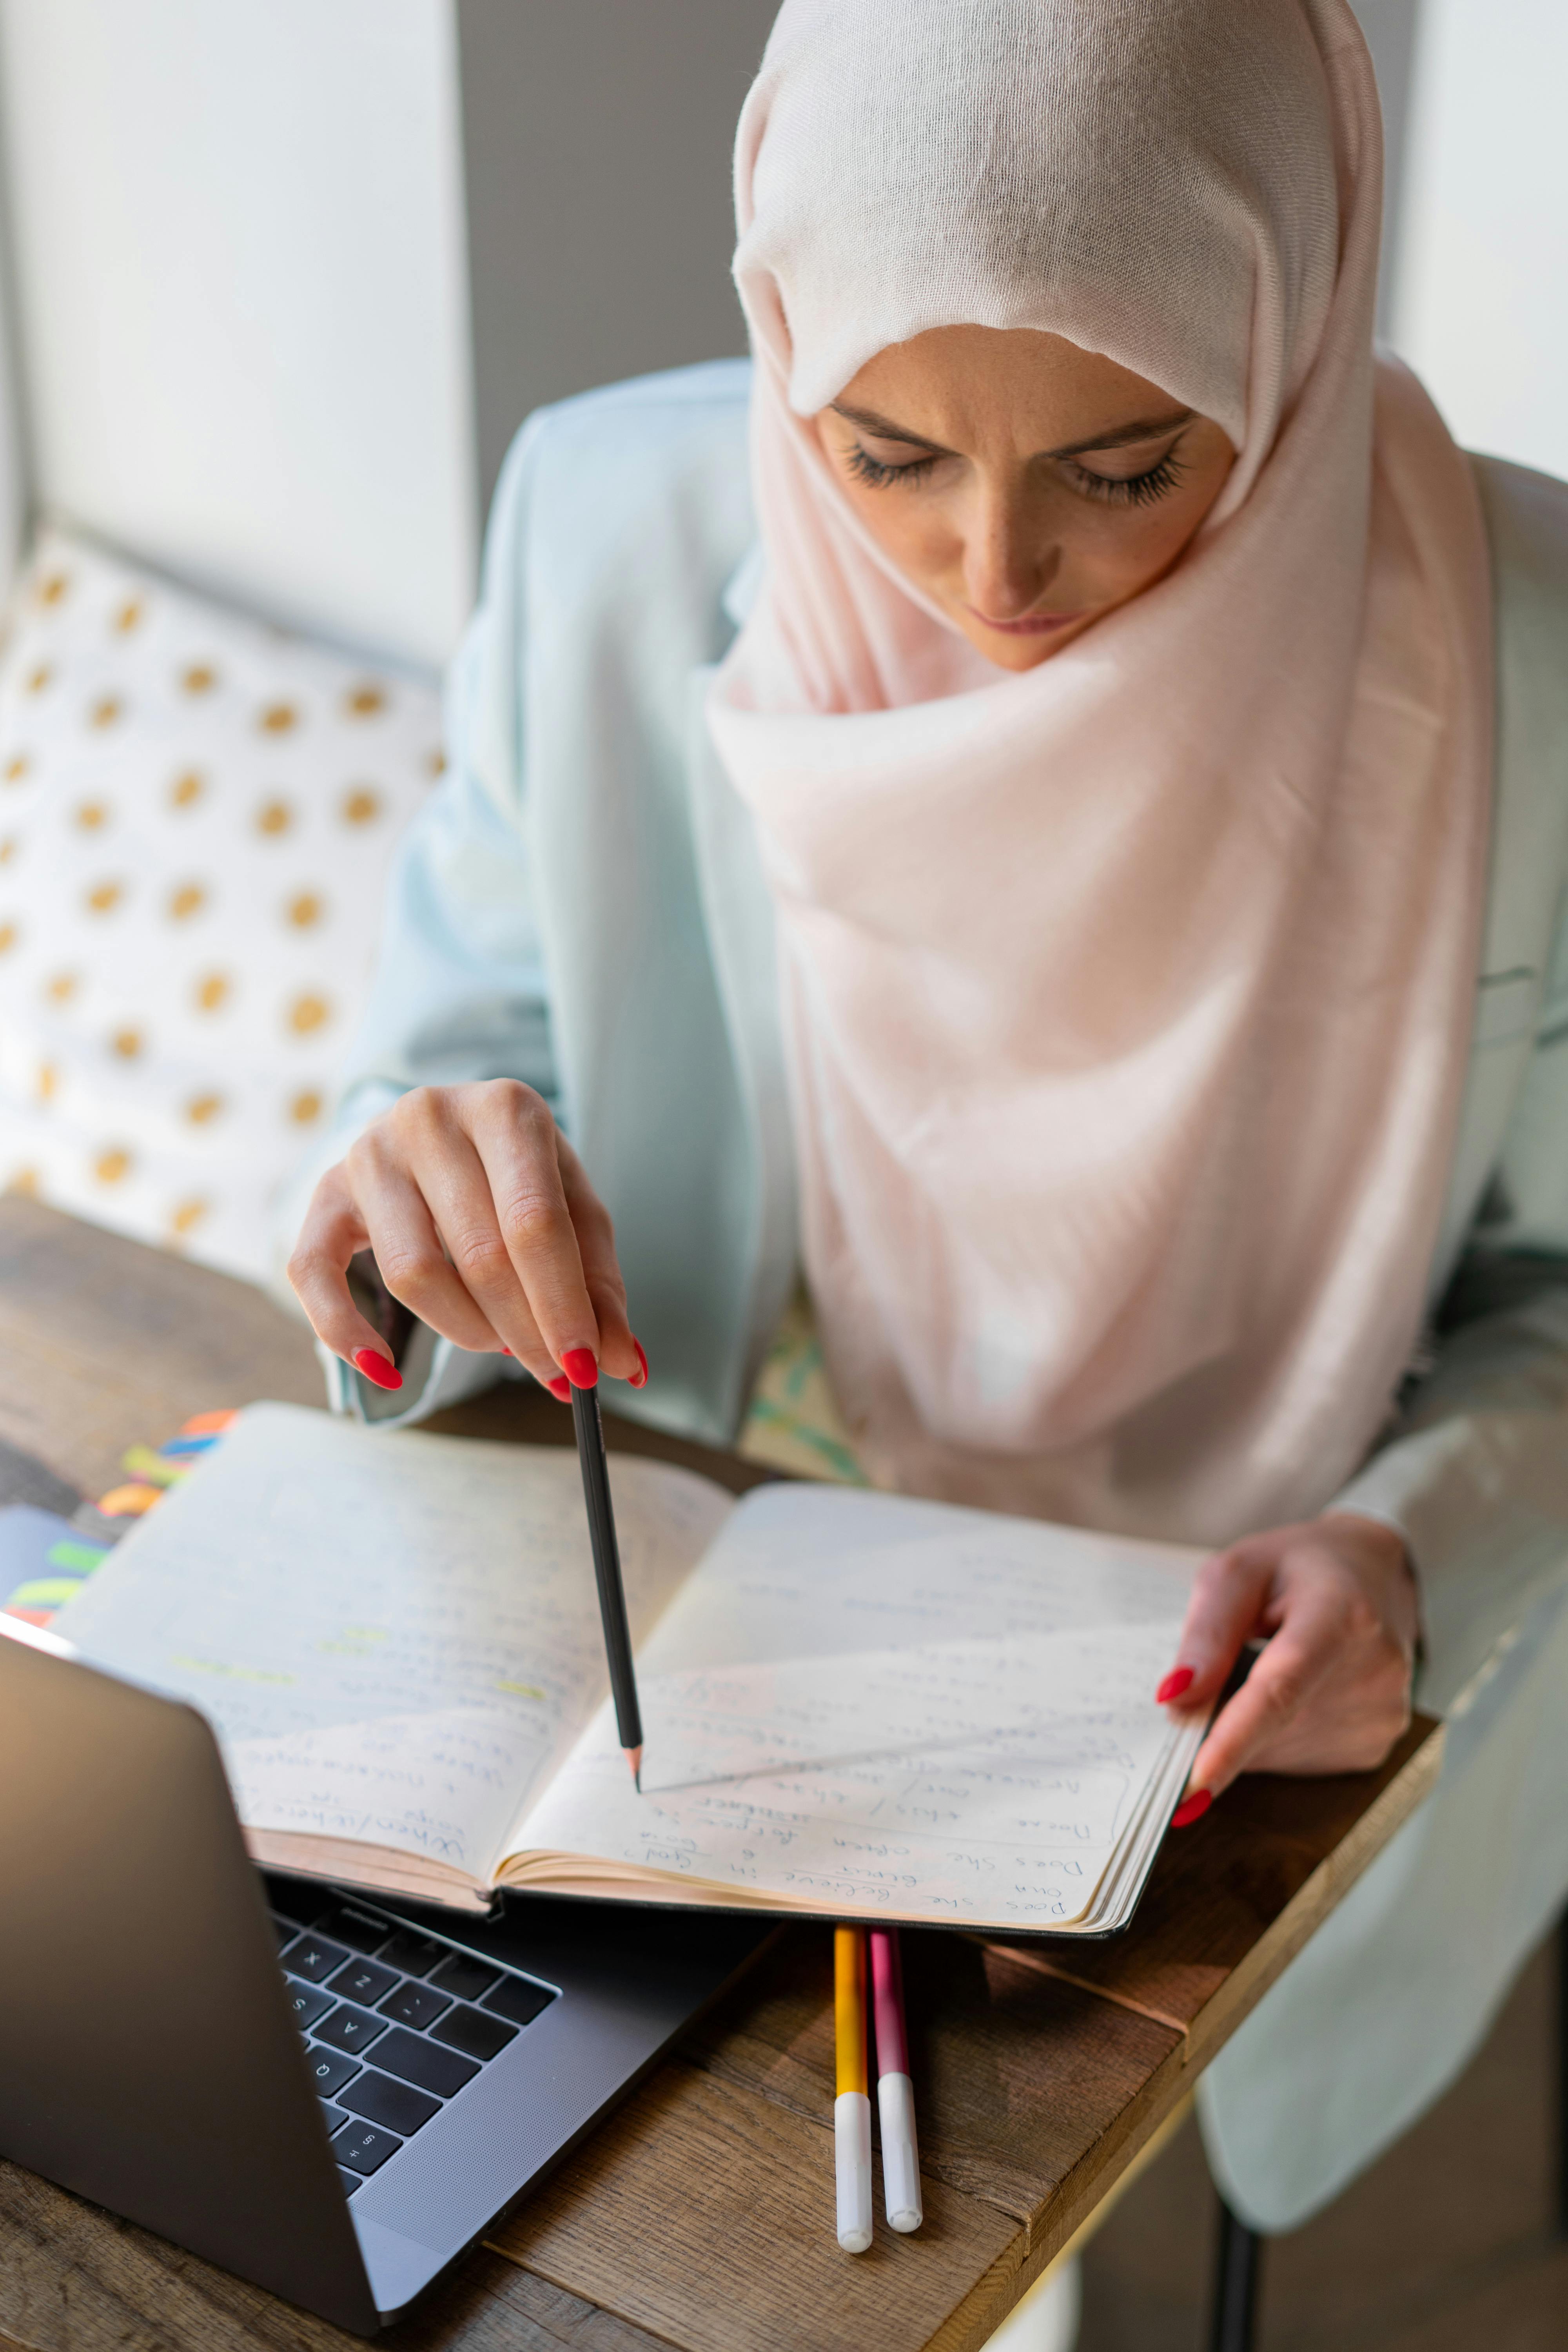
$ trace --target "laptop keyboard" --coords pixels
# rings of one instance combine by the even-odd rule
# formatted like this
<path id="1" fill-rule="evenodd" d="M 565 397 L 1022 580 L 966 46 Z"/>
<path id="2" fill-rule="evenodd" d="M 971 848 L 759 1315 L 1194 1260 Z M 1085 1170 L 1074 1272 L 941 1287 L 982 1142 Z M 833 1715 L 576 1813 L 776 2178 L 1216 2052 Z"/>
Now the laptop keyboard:
<path id="1" fill-rule="evenodd" d="M 425 1935 L 359 1901 L 323 1900 L 302 1890 L 299 1898 L 273 1896 L 280 1960 L 346 2190 L 351 2196 L 556 1999 L 554 1990 Z"/>

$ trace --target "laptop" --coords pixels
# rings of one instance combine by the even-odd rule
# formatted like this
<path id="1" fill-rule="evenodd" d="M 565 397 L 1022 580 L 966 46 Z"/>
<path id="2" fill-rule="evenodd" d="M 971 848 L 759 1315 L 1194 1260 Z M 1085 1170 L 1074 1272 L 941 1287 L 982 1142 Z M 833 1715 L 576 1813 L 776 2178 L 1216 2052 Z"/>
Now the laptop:
<path id="1" fill-rule="evenodd" d="M 247 1857 L 212 1730 L 193 1708 L 79 1664 L 49 1636 L 0 1618 L 0 2153 L 342 2327 L 367 2336 L 394 2320 L 590 2130 L 770 1938 L 772 1922 L 524 1895 L 490 1918 L 460 1915 L 260 1874 Z"/>

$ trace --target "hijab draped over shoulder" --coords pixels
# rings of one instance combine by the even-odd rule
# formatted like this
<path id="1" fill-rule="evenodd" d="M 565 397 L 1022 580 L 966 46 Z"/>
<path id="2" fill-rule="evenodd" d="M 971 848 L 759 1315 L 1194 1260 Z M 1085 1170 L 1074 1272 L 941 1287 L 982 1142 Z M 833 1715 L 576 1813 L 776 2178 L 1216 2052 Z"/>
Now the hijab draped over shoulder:
<path id="1" fill-rule="evenodd" d="M 833 1382 L 873 1476 L 910 1490 L 1128 1531 L 1215 1542 L 1323 1507 L 1373 1441 L 1418 1336 L 1466 1066 L 1487 861 L 1492 712 L 1487 554 L 1469 468 L 1413 377 L 1373 355 L 1382 137 L 1372 64 L 1342 0 L 786 0 L 739 125 L 736 273 L 754 345 L 753 473 L 767 570 L 757 604 L 713 685 L 709 719 L 723 761 L 756 821 L 775 909 L 808 1277 Z M 838 488 L 808 421 L 877 351 L 952 323 L 1047 331 L 1120 362 L 1223 426 L 1239 454 L 1218 504 L 1174 570 L 1026 674 L 998 672 L 876 548 Z"/>

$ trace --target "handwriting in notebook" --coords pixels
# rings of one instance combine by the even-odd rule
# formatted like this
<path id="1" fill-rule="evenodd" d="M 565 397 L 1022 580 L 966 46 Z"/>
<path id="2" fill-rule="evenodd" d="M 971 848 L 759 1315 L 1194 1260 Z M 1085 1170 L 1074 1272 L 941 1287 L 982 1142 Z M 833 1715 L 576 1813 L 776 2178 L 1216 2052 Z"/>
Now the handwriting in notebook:
<path id="1" fill-rule="evenodd" d="M 75 1603 L 69 1635 L 87 1656 L 111 1654 L 116 1668 L 193 1701 L 216 1729 L 247 1828 L 372 1839 L 487 1873 L 520 1797 L 571 1743 L 605 1686 L 605 1672 L 577 1463 L 567 1452 L 521 1459 L 504 1447 L 449 1448 L 428 1439 L 394 1440 L 282 1407 L 255 1407 L 225 1442 L 221 1480 L 196 1475 L 160 1511 L 158 1527 L 127 1539 Z M 643 1629 L 658 1614 L 727 1507 L 700 1484 L 661 1468 L 646 1500 L 644 1465 L 617 1465 L 628 1605 Z M 230 1570 L 241 1528 L 243 1572 Z"/>
<path id="2" fill-rule="evenodd" d="M 1091 1892 L 1172 1735 L 1151 1694 L 1178 1631 L 1170 1619 L 1117 1632 L 1097 1628 L 645 1675 L 643 1699 L 648 1759 L 641 1801 L 616 1780 L 613 1725 L 599 1719 L 521 1826 L 528 1845 L 813 1900 L 869 1902 L 949 1916 L 1076 1916 Z"/>

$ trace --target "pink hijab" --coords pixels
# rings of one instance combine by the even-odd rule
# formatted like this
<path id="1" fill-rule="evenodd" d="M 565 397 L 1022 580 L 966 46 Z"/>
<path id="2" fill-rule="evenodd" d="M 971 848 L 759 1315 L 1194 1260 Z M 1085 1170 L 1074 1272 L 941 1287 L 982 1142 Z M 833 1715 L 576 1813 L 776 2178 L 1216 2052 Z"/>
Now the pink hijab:
<path id="1" fill-rule="evenodd" d="M 907 1489 L 1096 1526 L 1213 1543 L 1324 1507 L 1375 1437 L 1417 1336 L 1466 1068 L 1488 846 L 1490 751 L 1489 594 L 1480 513 L 1468 466 L 1413 377 L 1372 357 L 1382 142 L 1371 61 L 1345 0 L 786 0 L 739 126 L 736 271 L 756 351 L 752 458 L 767 577 L 710 700 L 714 740 L 757 824 L 775 906 L 808 1276 L 833 1383 L 873 1476 Z M 1047 330 L 1111 357 L 1222 424 L 1240 454 L 1219 505 L 1171 575 L 1024 676 L 994 670 L 859 530 L 805 421 L 879 349 L 953 322 Z"/>

